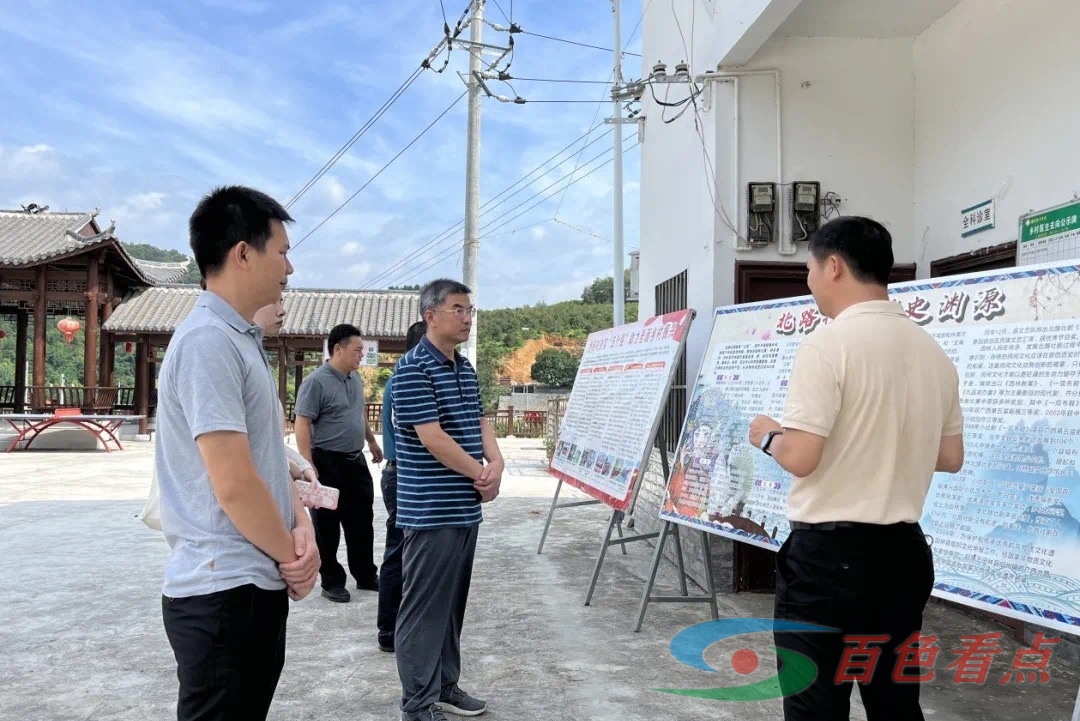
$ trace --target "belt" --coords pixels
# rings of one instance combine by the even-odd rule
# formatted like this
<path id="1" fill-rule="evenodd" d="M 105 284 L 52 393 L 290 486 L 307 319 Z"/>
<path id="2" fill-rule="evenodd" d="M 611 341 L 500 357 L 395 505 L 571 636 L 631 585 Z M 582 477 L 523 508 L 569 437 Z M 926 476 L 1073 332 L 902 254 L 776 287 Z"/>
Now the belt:
<path id="1" fill-rule="evenodd" d="M 330 455 L 344 457 L 350 460 L 356 460 L 359 458 L 363 457 L 363 450 L 351 451 L 347 452 L 332 450 L 316 447 L 313 452 Z"/>
<path id="2" fill-rule="evenodd" d="M 792 531 L 800 530 L 827 531 L 850 529 L 881 530 L 888 529 L 914 529 L 918 527 L 916 523 L 901 522 L 892 524 L 874 524 L 862 522 L 840 521 L 809 523 L 798 521 L 789 521 L 789 525 Z"/>

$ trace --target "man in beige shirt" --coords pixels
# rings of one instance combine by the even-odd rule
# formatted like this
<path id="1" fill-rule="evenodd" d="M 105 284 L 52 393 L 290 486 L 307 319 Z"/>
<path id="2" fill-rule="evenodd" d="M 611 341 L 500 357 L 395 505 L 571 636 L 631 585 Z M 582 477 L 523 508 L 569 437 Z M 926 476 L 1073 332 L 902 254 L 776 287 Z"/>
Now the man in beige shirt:
<path id="1" fill-rule="evenodd" d="M 907 317 L 899 304 L 888 299 L 887 285 L 893 262 L 891 235 L 879 222 L 849 215 L 826 224 L 809 240 L 808 284 L 821 313 L 832 320 L 804 340 L 794 359 L 782 423 L 761 415 L 750 426 L 749 440 L 794 476 L 787 506 L 791 532 L 778 553 L 774 618 L 826 626 L 839 632 L 774 632 L 777 647 L 801 653 L 817 664 L 817 679 L 804 691 L 783 687 L 785 720 L 847 719 L 852 681 L 839 682 L 845 645 L 854 647 L 852 636 L 880 636 L 871 646 L 879 650 L 872 677 L 860 680 L 860 693 L 869 719 L 922 719 L 919 682 L 892 680 L 897 661 L 918 656 L 904 651 L 922 627 L 922 615 L 934 582 L 932 554 L 918 522 L 934 472 L 959 472 L 964 460 L 958 374 L 952 361 L 931 336 Z"/>

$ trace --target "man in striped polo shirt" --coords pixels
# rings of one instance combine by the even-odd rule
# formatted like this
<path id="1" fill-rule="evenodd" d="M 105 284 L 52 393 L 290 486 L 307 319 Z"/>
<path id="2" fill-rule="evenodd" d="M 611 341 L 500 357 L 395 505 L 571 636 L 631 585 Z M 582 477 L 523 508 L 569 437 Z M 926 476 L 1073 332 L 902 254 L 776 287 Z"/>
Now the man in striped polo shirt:
<path id="1" fill-rule="evenodd" d="M 462 691 L 457 684 L 460 673 L 460 636 L 470 584 L 482 503 L 492 501 L 498 495 L 504 463 L 493 432 L 484 419 L 478 392 L 477 376 L 470 362 L 456 351 L 457 346 L 468 339 L 475 312 L 467 285 L 443 278 L 427 285 L 420 294 L 420 309 L 427 326 L 426 336 L 397 364 L 391 394 L 394 415 L 397 464 L 397 526 L 403 530 L 403 594 L 396 627 L 396 657 L 402 688 L 402 720 L 407 721 L 446 721 L 443 711 L 470 717 L 485 712 L 487 704 Z"/>

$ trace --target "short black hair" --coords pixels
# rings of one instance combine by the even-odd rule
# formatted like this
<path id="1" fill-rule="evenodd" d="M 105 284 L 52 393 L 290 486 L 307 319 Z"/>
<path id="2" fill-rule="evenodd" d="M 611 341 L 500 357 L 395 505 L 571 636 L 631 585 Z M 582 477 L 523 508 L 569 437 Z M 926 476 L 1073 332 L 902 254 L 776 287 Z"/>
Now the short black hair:
<path id="1" fill-rule="evenodd" d="M 337 345 L 348 343 L 352 337 L 361 337 L 362 335 L 358 328 L 350 324 L 339 324 L 332 328 L 328 336 L 327 347 L 328 351 L 332 356 Z"/>
<path id="2" fill-rule="evenodd" d="M 224 265 L 225 259 L 231 249 L 240 242 L 245 242 L 262 252 L 271 234 L 271 221 L 276 220 L 286 224 L 294 220 L 280 203 L 264 193 L 244 186 L 234 185 L 215 189 L 201 199 L 189 220 L 190 245 L 198 269 L 204 277 L 213 275 Z"/>
<path id="3" fill-rule="evenodd" d="M 410 350 L 417 345 L 426 333 L 427 329 L 426 321 L 421 320 L 412 324 L 407 331 L 406 342 L 406 351 Z"/>
<path id="4" fill-rule="evenodd" d="M 808 251 L 820 262 L 832 255 L 838 255 L 844 260 L 858 281 L 884 286 L 888 285 L 894 262 L 891 234 L 880 222 L 869 218 L 857 216 L 843 216 L 824 224 L 809 238 Z"/>

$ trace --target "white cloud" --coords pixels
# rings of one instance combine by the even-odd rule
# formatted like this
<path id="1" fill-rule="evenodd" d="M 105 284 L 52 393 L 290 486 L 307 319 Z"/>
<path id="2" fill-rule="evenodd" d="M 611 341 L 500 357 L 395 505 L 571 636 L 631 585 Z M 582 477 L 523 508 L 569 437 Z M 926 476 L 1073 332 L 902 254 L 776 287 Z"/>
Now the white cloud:
<path id="1" fill-rule="evenodd" d="M 128 198 L 120 208 L 120 212 L 124 214 L 139 214 L 160 209 L 166 196 L 160 192 L 142 192 L 134 195 Z"/>
<path id="2" fill-rule="evenodd" d="M 45 25 L 14 15 L 0 25 L 0 45 L 17 48 L 0 75 L 18 116 L 0 126 L 0 206 L 18 207 L 18 202 L 45 202 L 55 209 L 102 209 L 102 217 L 115 217 L 125 240 L 186 250 L 186 221 L 197 200 L 214 185 L 244 182 L 286 201 L 363 125 L 436 43 L 443 24 L 440 6 L 427 0 L 358 5 L 329 0 L 275 10 L 267 0 L 198 0 L 180 11 L 170 5 L 118 0 L 114 5 L 68 5 L 71 16 L 63 25 Z M 347 288 L 429 280 L 438 275 L 459 276 L 464 199 L 465 105 L 464 100 L 348 204 L 304 239 L 461 93 L 465 53 L 455 50 L 446 73 L 425 73 L 290 211 L 297 221 L 288 231 L 293 240 L 294 286 Z M 556 185 L 541 205 L 528 198 L 575 167 L 573 151 L 480 221 L 494 235 L 481 239 L 480 281 L 484 307 L 574 298 L 593 277 L 610 271 L 610 245 L 550 221 L 555 217 L 601 235 L 611 235 L 611 167 L 607 166 L 567 191 Z M 481 156 L 481 203 L 487 201 L 603 118 L 611 106 L 597 103 L 604 86 L 512 81 L 515 90 L 529 99 L 587 99 L 588 103 L 508 105 L 484 99 Z M 605 80 L 611 74 L 610 54 L 517 35 L 512 74 L 523 77 Z M 610 7 L 520 0 L 514 18 L 529 30 L 610 44 Z M 626 244 L 634 248 L 637 234 L 637 166 L 626 155 Z M 65 27 L 110 27 L 110 53 L 69 40 Z M 582 163 L 611 145 L 610 135 L 583 151 Z M 640 6 L 632 0 L 623 9 L 628 32 Z M 447 238 L 411 259 L 406 257 L 439 236 Z M 446 4 L 451 25 L 464 5 Z M 34 77 L 54 78 L 48 88 L 34 87 Z M 500 43 L 507 36 L 489 30 L 484 40 Z M 511 88 L 497 82 L 492 91 L 512 96 Z M 504 22 L 490 5 L 491 20 Z"/>
<path id="3" fill-rule="evenodd" d="M 320 183 L 323 191 L 328 200 L 336 206 L 344 202 L 349 195 L 348 191 L 339 179 L 334 176 L 327 175 L 320 179 Z"/>

